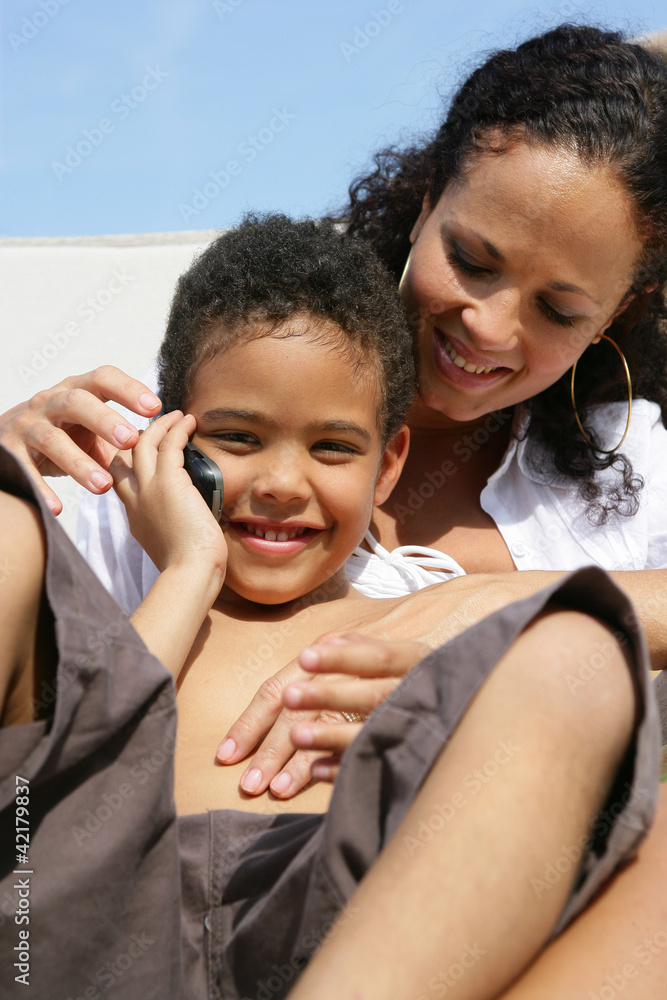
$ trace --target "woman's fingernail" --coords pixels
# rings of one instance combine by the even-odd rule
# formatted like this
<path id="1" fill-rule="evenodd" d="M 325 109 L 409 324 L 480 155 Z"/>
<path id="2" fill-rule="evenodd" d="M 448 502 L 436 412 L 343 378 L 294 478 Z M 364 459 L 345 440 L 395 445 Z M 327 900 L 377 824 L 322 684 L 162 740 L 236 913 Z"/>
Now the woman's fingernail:
<path id="1" fill-rule="evenodd" d="M 291 783 L 291 778 L 289 774 L 285 772 L 283 772 L 274 779 L 270 786 L 272 791 L 277 794 L 282 794 L 287 791 Z"/>
<path id="2" fill-rule="evenodd" d="M 95 488 L 102 489 L 108 487 L 112 481 L 110 476 L 106 476 L 99 472 L 93 472 L 90 477 L 90 481 Z"/>
<path id="3" fill-rule="evenodd" d="M 160 405 L 160 401 L 155 395 L 147 393 L 140 395 L 139 402 L 143 408 L 148 409 L 156 409 Z"/>
<path id="4" fill-rule="evenodd" d="M 262 782 L 262 773 L 258 768 L 253 768 L 245 773 L 241 779 L 241 788 L 248 793 L 255 793 L 259 788 Z"/>
<path id="5" fill-rule="evenodd" d="M 330 765 L 320 762 L 314 762 L 311 767 L 311 775 L 314 780 L 331 780 L 334 775 L 334 768 Z"/>
<path id="6" fill-rule="evenodd" d="M 284 702 L 286 706 L 292 709 L 298 708 L 302 704 L 303 693 L 300 688 L 294 685 L 290 685 L 285 689 L 284 696 Z"/>
<path id="7" fill-rule="evenodd" d="M 234 740 L 228 737 L 227 737 L 218 748 L 216 755 L 216 758 L 220 761 L 225 761 L 231 757 L 236 750 L 236 745 Z"/>
<path id="8" fill-rule="evenodd" d="M 122 446 L 132 437 L 132 433 L 125 425 L 118 425 L 114 431 L 114 437 L 118 444 Z"/>
<path id="9" fill-rule="evenodd" d="M 301 725 L 294 727 L 293 734 L 294 739 L 298 746 L 303 747 L 312 747 L 314 742 L 314 734 L 312 728 L 308 726 Z"/>
<path id="10" fill-rule="evenodd" d="M 50 498 L 45 498 L 45 502 L 46 504 L 54 515 L 56 514 L 57 508 L 56 502 Z"/>
<path id="11" fill-rule="evenodd" d="M 320 661 L 320 655 L 312 648 L 306 648 L 301 653 L 299 657 L 300 664 L 305 668 L 314 667 L 318 665 Z"/>

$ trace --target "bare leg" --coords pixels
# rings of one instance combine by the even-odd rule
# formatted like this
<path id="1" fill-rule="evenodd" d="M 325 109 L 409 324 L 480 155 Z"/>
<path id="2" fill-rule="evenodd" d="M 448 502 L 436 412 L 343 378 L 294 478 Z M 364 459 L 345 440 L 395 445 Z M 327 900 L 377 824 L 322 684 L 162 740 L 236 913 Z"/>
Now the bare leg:
<path id="1" fill-rule="evenodd" d="M 655 824 L 640 849 L 638 859 L 626 867 L 570 927 L 552 943 L 517 983 L 502 994 L 501 1000 L 608 1000 L 618 995 L 623 1000 L 654 1000 L 667 996 L 667 786 L 663 785 Z"/>
<path id="2" fill-rule="evenodd" d="M 535 880 L 543 880 L 546 865 L 559 861 L 565 848 L 579 846 L 604 802 L 629 739 L 634 715 L 632 686 L 625 656 L 615 644 L 606 667 L 573 695 L 564 680 L 574 658 L 592 653 L 601 641 L 609 645 L 610 633 L 598 622 L 574 611 L 552 612 L 532 624 L 512 646 L 473 701 L 397 831 L 350 901 L 352 916 L 322 946 L 291 993 L 289 1000 L 386 1000 L 390 997 L 430 1000 L 456 986 L 456 1000 L 491 1000 L 514 980 L 542 948 L 562 911 L 576 873 L 576 864 L 547 892 L 535 891 Z M 418 840 L 419 827 L 439 814 L 437 806 L 464 802 L 431 839 Z M 472 793 L 471 773 L 503 757 L 496 774 Z"/>

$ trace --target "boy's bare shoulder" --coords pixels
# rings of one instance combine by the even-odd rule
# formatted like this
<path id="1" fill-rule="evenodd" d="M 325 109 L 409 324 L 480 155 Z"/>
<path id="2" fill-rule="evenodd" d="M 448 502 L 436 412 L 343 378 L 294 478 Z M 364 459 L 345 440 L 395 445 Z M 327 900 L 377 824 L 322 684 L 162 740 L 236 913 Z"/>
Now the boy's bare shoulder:
<path id="1" fill-rule="evenodd" d="M 38 626 L 42 601 L 46 546 L 43 527 L 36 506 L 11 494 L 0 491 L 0 725 L 29 721 L 27 707 L 20 709 L 15 698 L 18 691 L 32 689 Z"/>

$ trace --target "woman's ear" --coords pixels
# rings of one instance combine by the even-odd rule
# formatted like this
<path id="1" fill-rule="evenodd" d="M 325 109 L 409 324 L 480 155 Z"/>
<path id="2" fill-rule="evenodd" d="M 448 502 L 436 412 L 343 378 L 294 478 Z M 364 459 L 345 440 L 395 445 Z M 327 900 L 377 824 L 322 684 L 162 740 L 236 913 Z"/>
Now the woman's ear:
<path id="1" fill-rule="evenodd" d="M 409 235 L 410 242 L 414 244 L 425 221 L 431 210 L 430 197 L 428 193 L 423 198 L 421 211 Z"/>
<path id="2" fill-rule="evenodd" d="M 621 315 L 630 304 L 636 297 L 636 293 L 632 293 L 625 296 L 621 301 L 614 312 L 604 326 L 600 330 L 591 342 L 592 345 L 599 343 L 603 334 L 605 334 L 612 323 L 617 317 Z"/>
<path id="3" fill-rule="evenodd" d="M 400 476 L 408 454 L 410 433 L 407 425 L 403 425 L 387 443 L 381 461 L 378 475 L 375 486 L 374 499 L 374 505 L 379 506 L 387 500 Z"/>

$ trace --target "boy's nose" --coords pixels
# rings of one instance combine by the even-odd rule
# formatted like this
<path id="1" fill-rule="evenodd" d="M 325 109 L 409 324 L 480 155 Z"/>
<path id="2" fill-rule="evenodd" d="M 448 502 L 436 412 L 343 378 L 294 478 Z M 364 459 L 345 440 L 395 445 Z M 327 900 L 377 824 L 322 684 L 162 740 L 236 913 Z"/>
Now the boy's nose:
<path id="1" fill-rule="evenodd" d="M 299 464 L 293 457 L 287 457 L 283 460 L 272 463 L 271 467 L 265 467 L 255 481 L 253 487 L 253 493 L 258 498 L 271 500 L 278 503 L 284 504 L 292 502 L 308 500 L 311 494 L 310 485 Z"/>

